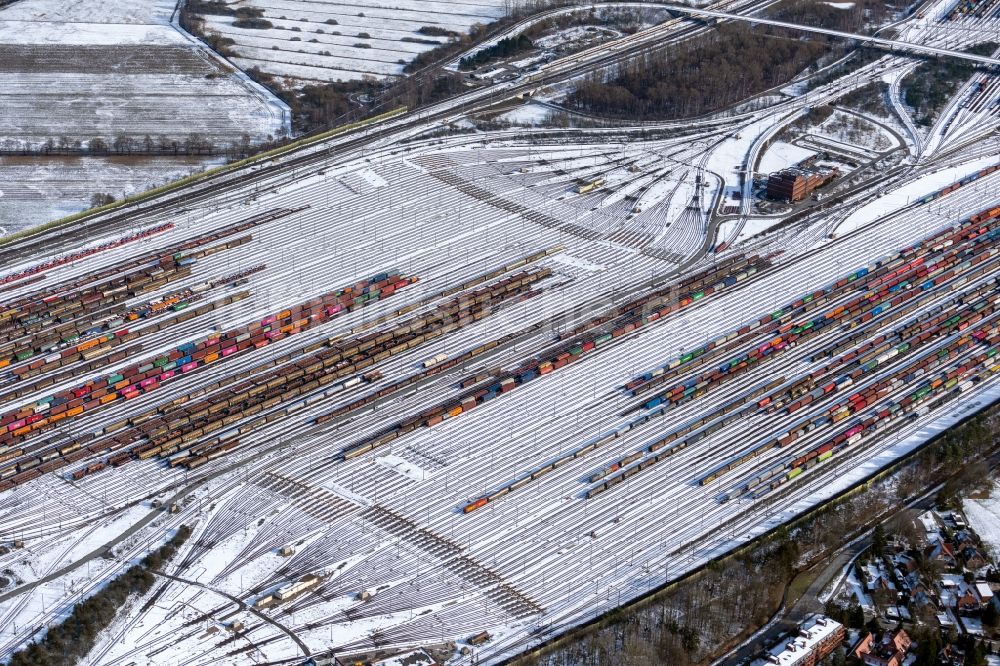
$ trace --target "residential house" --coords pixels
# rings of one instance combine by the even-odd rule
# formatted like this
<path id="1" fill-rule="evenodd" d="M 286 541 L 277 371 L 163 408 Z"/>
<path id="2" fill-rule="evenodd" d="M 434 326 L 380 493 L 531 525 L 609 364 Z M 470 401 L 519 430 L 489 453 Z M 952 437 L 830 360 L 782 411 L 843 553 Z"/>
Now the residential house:
<path id="1" fill-rule="evenodd" d="M 952 644 L 948 644 L 940 651 L 938 663 L 944 666 L 964 666 L 965 656 L 963 651 Z"/>
<path id="2" fill-rule="evenodd" d="M 969 531 L 963 529 L 955 532 L 951 540 L 956 549 L 961 546 L 973 544 L 974 542 L 972 535 Z"/>
<path id="3" fill-rule="evenodd" d="M 960 612 L 970 612 L 979 610 L 981 605 L 980 600 L 973 587 L 963 583 L 958 590 L 954 598 L 954 604 L 956 609 Z"/>
<path id="4" fill-rule="evenodd" d="M 961 557 L 965 564 L 966 568 L 973 570 L 977 570 L 981 569 L 990 563 L 975 546 L 970 543 L 963 546 L 960 552 Z"/>
<path id="5" fill-rule="evenodd" d="M 897 569 L 901 575 L 908 575 L 918 570 L 918 563 L 915 558 L 905 553 L 900 553 L 894 556 L 894 561 Z"/>
<path id="6" fill-rule="evenodd" d="M 990 603 L 994 601 L 994 594 L 992 589 L 989 584 L 989 583 L 981 581 L 977 581 L 974 585 L 976 592 L 980 599 L 982 608 L 986 606 Z"/>
<path id="7" fill-rule="evenodd" d="M 946 567 L 953 567 L 957 565 L 957 560 L 950 544 L 946 542 L 938 535 L 929 545 L 924 548 L 923 554 L 926 559 L 932 561 L 937 562 Z"/>
<path id="8" fill-rule="evenodd" d="M 918 572 L 913 571 L 900 578 L 900 582 L 905 592 L 909 595 L 911 602 L 918 603 L 922 605 L 930 601 L 927 588 Z"/>
<path id="9" fill-rule="evenodd" d="M 908 651 L 912 644 L 912 641 L 904 629 L 900 628 L 892 632 L 885 632 L 880 640 L 876 640 L 872 633 L 868 633 L 862 637 L 852 650 L 852 654 L 867 666 L 902 666 Z"/>

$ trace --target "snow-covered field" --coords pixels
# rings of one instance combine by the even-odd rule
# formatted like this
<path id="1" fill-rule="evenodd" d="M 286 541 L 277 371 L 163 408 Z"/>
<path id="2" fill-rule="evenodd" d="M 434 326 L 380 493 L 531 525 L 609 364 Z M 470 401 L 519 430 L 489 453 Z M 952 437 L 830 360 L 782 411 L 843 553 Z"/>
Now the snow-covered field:
<path id="1" fill-rule="evenodd" d="M 38 150 L 49 142 L 60 153 L 77 153 L 99 138 L 110 147 L 125 137 L 140 149 L 147 139 L 158 147 L 202 138 L 220 150 L 246 140 L 255 143 L 290 132 L 290 110 L 275 97 L 231 67 L 172 22 L 174 0 L 131 0 L 125 3 L 106 0 L 22 0 L 0 11 L 0 152 L 12 155 L 25 148 Z M 0 158 L 0 225 L 6 233 L 85 209 L 94 192 L 108 192 L 118 198 L 184 175 L 214 159 L 170 157 L 115 159 L 67 157 Z"/>
<path id="2" fill-rule="evenodd" d="M 285 79 L 292 85 L 313 81 L 321 82 L 358 80 L 366 76 L 382 79 L 402 74 L 404 66 L 419 54 L 448 41 L 449 36 L 420 33 L 422 27 L 461 33 L 468 32 L 473 25 L 490 23 L 503 16 L 510 7 L 518 4 L 518 0 L 463 0 L 456 2 L 437 0 L 399 0 L 391 4 L 374 0 L 358 0 L 350 3 L 333 0 L 249 0 L 237 4 L 242 8 L 255 8 L 263 11 L 263 18 L 273 26 L 265 29 L 235 28 L 233 16 L 205 15 L 206 28 L 235 40 L 233 61 L 242 68 L 258 67 L 263 71 Z"/>
<path id="3" fill-rule="evenodd" d="M 160 185 L 222 162 L 220 157 L 78 157 L 36 157 L 0 156 L 0 236 L 90 208 L 91 196 L 96 193 L 107 193 L 118 199 Z"/>
<path id="4" fill-rule="evenodd" d="M 23 0 L 0 11 L 0 128 L 0 140 L 7 149 L 20 145 L 38 146 L 48 139 L 58 140 L 63 137 L 86 144 L 98 136 L 109 143 L 122 133 L 140 140 L 146 135 L 184 140 L 192 132 L 200 133 L 222 146 L 247 134 L 255 142 L 287 132 L 290 120 L 287 107 L 262 88 L 233 73 L 226 64 L 171 22 L 175 3 L 165 0 L 141 0 L 121 4 L 104 0 L 77 0 L 67 3 L 52 0 Z"/>
<path id="5" fill-rule="evenodd" d="M 991 491 L 991 497 L 984 499 L 963 499 L 963 509 L 970 525 L 989 547 L 994 554 L 1000 553 L 1000 498 L 996 484 Z"/>

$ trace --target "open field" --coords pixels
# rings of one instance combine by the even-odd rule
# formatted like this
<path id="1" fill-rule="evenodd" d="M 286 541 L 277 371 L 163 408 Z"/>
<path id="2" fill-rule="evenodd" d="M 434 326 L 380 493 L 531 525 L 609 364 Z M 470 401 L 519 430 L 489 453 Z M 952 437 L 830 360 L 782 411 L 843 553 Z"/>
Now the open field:
<path id="1" fill-rule="evenodd" d="M 158 0 L 135 2 L 25 0 L 0 9 L 0 139 L 0 151 L 12 156 L 24 151 L 45 154 L 30 163 L 44 167 L 25 170 L 25 162 L 10 158 L 0 159 L 0 180 L 7 196 L 0 198 L 0 224 L 9 232 L 84 209 L 95 192 L 134 193 L 187 173 L 198 165 L 218 162 L 218 158 L 176 158 L 197 143 L 201 152 L 224 153 L 229 147 L 255 144 L 290 132 L 290 113 L 285 105 L 170 23 L 175 3 Z M 151 149 L 166 156 L 145 158 L 146 167 L 123 169 L 123 161 L 100 158 L 68 158 L 94 148 L 98 139 L 107 147 L 93 152 L 126 155 Z"/>
<path id="2" fill-rule="evenodd" d="M 107 193 L 119 199 L 128 194 L 171 181 L 220 162 L 222 158 L 171 156 L 147 157 L 142 156 L 104 157 L 76 156 L 30 157 L 0 156 L 0 171 L 4 178 L 0 191 L 0 226 L 4 235 L 87 209 L 91 206 L 91 198 L 94 193 Z"/>
<path id="3" fill-rule="evenodd" d="M 9 151 L 23 146 L 38 147 L 48 139 L 88 142 L 98 136 L 110 144 L 121 133 L 140 140 L 146 135 L 183 140 L 195 131 L 223 147 L 247 134 L 255 143 L 287 131 L 289 121 L 280 103 L 262 89 L 235 75 L 209 51 L 170 24 L 173 4 L 148 0 L 123 7 L 98 0 L 81 0 L 67 4 L 40 0 L 27 0 L 0 11 L 0 84 L 6 92 L 0 101 L 0 146 Z"/>
<path id="4" fill-rule="evenodd" d="M 273 24 L 269 29 L 235 28 L 232 16 L 206 15 L 206 27 L 234 40 L 235 63 L 244 68 L 255 66 L 268 73 L 286 78 L 294 85 L 312 81 L 356 80 L 369 76 L 381 79 L 401 75 L 404 66 L 416 55 L 447 41 L 448 37 L 419 33 L 420 28 L 428 27 L 460 33 L 467 32 L 474 24 L 487 24 L 503 16 L 514 3 L 504 0 L 487 0 L 452 2 L 406 0 L 389 4 L 375 0 L 362 0 L 358 2 L 283 0 L 251 0 L 237 4 L 242 8 L 255 8 L 263 11 L 263 19 Z"/>

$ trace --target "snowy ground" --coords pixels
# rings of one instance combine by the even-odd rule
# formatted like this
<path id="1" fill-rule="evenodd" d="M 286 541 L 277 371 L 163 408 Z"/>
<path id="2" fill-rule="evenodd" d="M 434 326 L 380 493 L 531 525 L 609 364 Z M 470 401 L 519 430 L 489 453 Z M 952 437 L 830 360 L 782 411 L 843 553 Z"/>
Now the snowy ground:
<path id="1" fill-rule="evenodd" d="M 839 110 L 835 110 L 833 114 L 818 127 L 814 133 L 822 135 L 842 144 L 842 148 L 863 154 L 883 152 L 900 146 L 899 141 L 878 122 L 859 114 Z"/>
<path id="2" fill-rule="evenodd" d="M 246 138 L 255 143 L 290 132 L 290 111 L 280 100 L 232 68 L 171 22 L 175 3 L 171 0 L 140 0 L 128 3 L 105 0 L 23 0 L 0 11 L 0 150 L 11 154 L 24 147 L 37 149 L 48 141 L 72 149 L 100 138 L 110 145 L 122 134 L 141 144 L 147 136 L 156 144 L 174 141 L 183 144 L 194 132 L 221 149 Z M 56 157 L 39 166 L 14 158 L 0 158 L 0 225 L 9 231 L 43 222 L 86 208 L 93 192 L 133 193 L 185 174 L 205 163 L 205 159 L 169 158 L 126 165 L 117 160 Z"/>
<path id="3" fill-rule="evenodd" d="M 94 193 L 107 193 L 118 199 L 177 179 L 223 162 L 220 157 L 57 157 L 53 158 L 8 156 L 0 156 L 0 236 L 87 209 Z"/>
<path id="4" fill-rule="evenodd" d="M 963 499 L 963 508 L 970 526 L 983 540 L 994 554 L 1000 553 L 1000 498 L 995 485 L 988 499 Z"/>
<path id="5" fill-rule="evenodd" d="M 543 105 L 530 102 L 496 117 L 496 121 L 509 123 L 513 125 L 532 126 L 537 126 L 546 124 L 553 112 L 551 108 Z"/>
<path id="6" fill-rule="evenodd" d="M 777 141 L 770 146 L 762 157 L 758 170 L 762 173 L 769 173 L 781 170 L 788 167 L 794 166 L 806 159 L 816 154 L 814 151 L 782 141 Z"/>
<path id="7" fill-rule="evenodd" d="M 287 84 L 296 85 L 312 81 L 358 80 L 366 76 L 382 79 L 403 74 L 403 66 L 419 54 L 448 41 L 448 37 L 418 32 L 423 26 L 464 34 L 475 24 L 487 24 L 503 16 L 512 3 L 504 0 L 464 0 L 460 2 L 401 0 L 390 5 L 373 0 L 360 0 L 351 4 L 330 0 L 309 1 L 297 0 L 249 0 L 239 6 L 263 9 L 263 18 L 273 25 L 266 29 L 248 29 L 233 26 L 234 16 L 211 15 L 204 17 L 208 29 L 235 40 L 235 64 L 245 69 L 255 66 L 266 72 L 286 79 Z"/>

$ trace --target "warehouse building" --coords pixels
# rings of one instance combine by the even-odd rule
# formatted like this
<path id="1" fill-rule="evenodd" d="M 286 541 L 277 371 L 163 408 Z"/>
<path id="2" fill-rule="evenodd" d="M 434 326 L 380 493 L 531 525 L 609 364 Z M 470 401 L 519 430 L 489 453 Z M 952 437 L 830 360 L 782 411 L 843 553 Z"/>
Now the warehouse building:
<path id="1" fill-rule="evenodd" d="M 813 191 L 833 180 L 839 173 L 834 169 L 812 169 L 797 167 L 770 174 L 768 179 L 766 193 L 768 198 L 782 201 L 797 202 L 808 198 Z"/>

